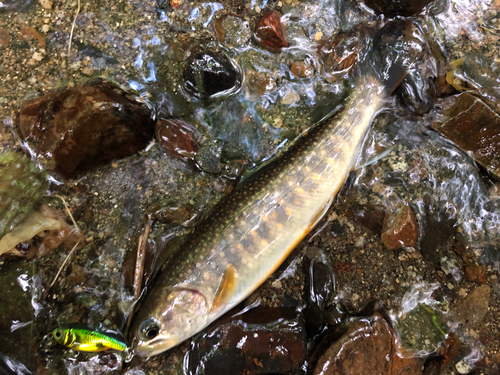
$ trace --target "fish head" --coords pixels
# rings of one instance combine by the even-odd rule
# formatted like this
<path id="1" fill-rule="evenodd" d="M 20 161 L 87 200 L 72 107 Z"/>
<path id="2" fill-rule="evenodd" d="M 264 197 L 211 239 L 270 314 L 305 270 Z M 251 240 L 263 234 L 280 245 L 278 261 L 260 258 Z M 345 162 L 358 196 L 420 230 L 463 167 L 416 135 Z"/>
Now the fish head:
<path id="1" fill-rule="evenodd" d="M 140 310 L 138 315 L 134 321 L 131 331 L 133 335 L 132 344 L 134 353 L 146 357 L 157 355 L 179 344 L 201 330 L 207 325 L 209 310 L 207 298 L 198 290 L 186 288 L 174 288 L 162 293 L 150 295 Z"/>
<path id="2" fill-rule="evenodd" d="M 69 348 L 71 348 L 73 345 L 75 341 L 75 337 L 71 330 L 67 328 L 57 328 L 52 332 L 54 338 L 56 342 Z"/>

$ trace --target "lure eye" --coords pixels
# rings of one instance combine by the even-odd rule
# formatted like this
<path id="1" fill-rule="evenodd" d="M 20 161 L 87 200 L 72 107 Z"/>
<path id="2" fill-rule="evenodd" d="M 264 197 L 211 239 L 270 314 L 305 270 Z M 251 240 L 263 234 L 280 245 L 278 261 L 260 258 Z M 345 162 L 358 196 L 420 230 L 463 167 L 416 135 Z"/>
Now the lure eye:
<path id="1" fill-rule="evenodd" d="M 154 338 L 159 334 L 160 330 L 158 322 L 154 319 L 148 319 L 141 323 L 140 330 L 140 331 L 145 338 L 149 339 L 149 340 Z"/>
<path id="2" fill-rule="evenodd" d="M 61 330 L 57 330 L 54 332 L 54 336 L 57 340 L 58 339 L 62 338 L 62 332 Z"/>

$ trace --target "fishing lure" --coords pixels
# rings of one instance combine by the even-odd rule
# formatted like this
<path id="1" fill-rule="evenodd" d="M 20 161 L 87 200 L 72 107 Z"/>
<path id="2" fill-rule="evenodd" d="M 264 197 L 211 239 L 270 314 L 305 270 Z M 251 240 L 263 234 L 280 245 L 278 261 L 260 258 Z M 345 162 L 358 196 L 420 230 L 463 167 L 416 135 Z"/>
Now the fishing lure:
<path id="1" fill-rule="evenodd" d="M 112 349 L 123 352 L 127 349 L 127 345 L 119 340 L 99 332 L 78 328 L 58 328 L 53 331 L 53 336 L 56 342 L 68 348 L 72 348 L 79 351 L 92 352 L 97 352 Z"/>

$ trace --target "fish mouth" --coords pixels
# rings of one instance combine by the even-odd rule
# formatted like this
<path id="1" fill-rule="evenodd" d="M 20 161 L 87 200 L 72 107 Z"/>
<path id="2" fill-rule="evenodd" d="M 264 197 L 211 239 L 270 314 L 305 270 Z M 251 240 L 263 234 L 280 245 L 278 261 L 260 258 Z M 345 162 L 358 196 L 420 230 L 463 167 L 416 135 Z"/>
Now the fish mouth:
<path id="1" fill-rule="evenodd" d="M 139 340 L 133 342 L 133 346 L 134 354 L 139 356 L 148 358 L 162 353 L 177 345 L 180 341 L 175 338 L 155 338 L 157 339 L 147 341 Z"/>

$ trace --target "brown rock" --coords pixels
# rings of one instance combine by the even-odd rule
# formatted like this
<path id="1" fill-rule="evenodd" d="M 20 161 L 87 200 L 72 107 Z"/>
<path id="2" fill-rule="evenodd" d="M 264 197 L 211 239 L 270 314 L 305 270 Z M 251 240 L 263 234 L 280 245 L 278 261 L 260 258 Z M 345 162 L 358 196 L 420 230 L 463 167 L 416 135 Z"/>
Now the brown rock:
<path id="1" fill-rule="evenodd" d="M 216 325 L 194 340 L 189 356 L 188 368 L 194 373 L 198 373 L 202 369 L 205 374 L 233 375 L 240 374 L 250 375 L 295 373 L 299 370 L 306 358 L 306 335 L 301 316 L 294 309 L 257 307 L 244 314 L 233 317 Z"/>
<path id="2" fill-rule="evenodd" d="M 417 375 L 422 374 L 423 359 L 416 357 L 404 358 L 398 351 L 395 334 L 390 325 L 377 313 L 372 319 L 363 319 L 350 323 L 347 332 L 337 341 L 331 345 L 319 360 L 314 371 L 314 375 L 331 375 L 335 374 L 350 375 L 379 374 L 390 375 Z"/>
<path id="3" fill-rule="evenodd" d="M 467 93 L 462 93 L 457 96 L 452 106 L 444 112 L 446 120 L 442 123 L 433 124 L 433 128 L 441 133 L 474 158 L 480 164 L 500 178 L 500 116 L 493 111 L 488 105 L 479 98 Z"/>
<path id="4" fill-rule="evenodd" d="M 352 33 L 350 34 L 337 34 L 334 38 L 323 45 L 320 51 L 323 56 L 324 66 L 325 72 L 328 74 L 332 74 L 349 71 L 357 61 L 360 47 L 360 35 L 356 33 Z"/>
<path id="5" fill-rule="evenodd" d="M 274 52 L 279 52 L 283 48 L 288 47 L 288 43 L 285 36 L 286 30 L 284 25 L 281 21 L 281 15 L 276 9 L 263 14 L 262 18 L 257 22 L 255 34 L 257 39 L 264 48 Z"/>
<path id="6" fill-rule="evenodd" d="M 64 178 L 75 177 L 107 162 L 132 155 L 145 147 L 153 136 L 154 126 L 147 108 L 131 99 L 123 90 L 109 83 L 99 82 L 92 85 L 72 88 L 48 94 L 28 101 L 21 108 L 19 118 L 20 133 L 27 145 L 35 154 L 43 167 Z"/>
<path id="7" fill-rule="evenodd" d="M 297 61 L 292 63 L 291 67 L 291 71 L 294 76 L 300 78 L 309 78 L 313 76 L 314 74 L 312 66 L 308 64 L 301 61 Z"/>
<path id="8" fill-rule="evenodd" d="M 465 267 L 465 274 L 466 278 L 470 281 L 473 281 L 481 283 L 485 283 L 487 280 L 486 273 L 486 269 L 484 266 L 478 265 L 470 265 Z"/>
<path id="9" fill-rule="evenodd" d="M 266 74 L 257 72 L 253 70 L 247 69 L 245 77 L 245 83 L 248 93 L 252 96 L 260 97 L 267 92 L 272 90 L 276 88 L 276 84 L 272 78 Z"/>
<path id="10" fill-rule="evenodd" d="M 385 217 L 383 225 L 381 239 L 385 246 L 390 250 L 394 250 L 402 248 L 403 246 L 412 247 L 416 244 L 418 237 L 418 227 L 415 215 L 409 205 L 404 204 L 395 211 L 388 214 Z"/>
<path id="11" fill-rule="evenodd" d="M 11 41 L 11 37 L 8 29 L 6 28 L 0 28 L 0 46 L 1 44 L 4 48 L 5 47 L 9 46 Z"/>
<path id="12" fill-rule="evenodd" d="M 168 119 L 166 120 L 161 120 L 156 123 L 155 132 L 157 139 L 171 157 L 182 160 L 192 160 L 198 150 L 201 136 L 194 126 L 184 121 L 177 119 Z"/>
<path id="13" fill-rule="evenodd" d="M 463 299 L 457 303 L 455 307 L 452 310 L 452 314 L 457 321 L 467 328 L 476 328 L 482 321 L 488 310 L 489 302 L 489 298 L 491 293 L 491 289 L 488 285 L 484 284 L 476 288 Z"/>
<path id="14" fill-rule="evenodd" d="M 45 38 L 41 35 L 32 27 L 23 27 L 19 32 L 23 38 L 28 39 L 35 39 L 39 42 L 40 47 L 45 48 L 46 46 Z"/>

